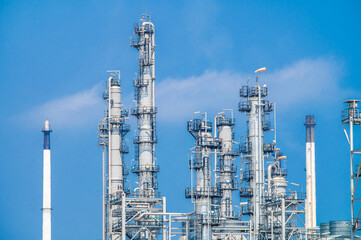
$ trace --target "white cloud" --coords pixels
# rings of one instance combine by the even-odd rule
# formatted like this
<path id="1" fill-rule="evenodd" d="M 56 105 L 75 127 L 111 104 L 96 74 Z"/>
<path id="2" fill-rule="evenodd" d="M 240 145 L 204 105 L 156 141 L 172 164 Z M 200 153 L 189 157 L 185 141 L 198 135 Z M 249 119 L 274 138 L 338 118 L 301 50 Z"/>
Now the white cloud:
<path id="1" fill-rule="evenodd" d="M 183 121 L 191 116 L 192 112 L 199 111 L 208 111 L 212 109 L 232 108 L 238 102 L 238 90 L 243 79 L 246 79 L 244 75 L 238 73 L 206 71 L 206 72 L 199 76 L 193 76 L 183 79 L 175 79 L 169 78 L 162 81 L 157 85 L 156 93 L 157 101 L 156 105 L 158 106 L 159 112 L 158 118 L 163 121 L 171 121 L 169 122 Z"/>
<path id="2" fill-rule="evenodd" d="M 237 110 L 239 99 L 239 90 L 242 85 L 246 84 L 249 77 L 254 77 L 254 73 L 248 73 L 224 71 L 220 72 L 208 70 L 199 76 L 192 76 L 185 78 L 167 78 L 157 83 L 156 88 L 156 104 L 158 108 L 158 118 L 161 122 L 176 123 L 182 123 L 191 118 L 194 111 L 208 111 L 214 113 L 226 108 Z M 336 61 L 330 58 L 319 58 L 317 59 L 304 59 L 277 70 L 268 69 L 266 75 L 260 73 L 262 83 L 267 82 L 270 93 L 269 99 L 276 100 L 278 108 L 287 111 L 292 107 L 301 107 L 306 105 L 310 107 L 321 107 L 344 98 L 353 92 L 339 87 L 342 76 L 342 69 Z M 97 84 L 90 89 L 81 91 L 71 95 L 56 99 L 35 107 L 23 115 L 15 117 L 19 119 L 28 119 L 31 125 L 38 124 L 46 119 L 50 120 L 53 126 L 70 128 L 77 127 L 93 126 L 103 117 L 104 109 L 104 103 L 101 97 L 103 89 L 101 84 Z M 133 94 L 129 93 L 123 96 L 123 103 L 132 104 Z"/>
<path id="3" fill-rule="evenodd" d="M 191 117 L 192 112 L 197 111 L 219 111 L 225 108 L 233 108 L 236 112 L 239 100 L 239 90 L 242 84 L 246 84 L 248 77 L 254 77 L 253 73 L 232 72 L 226 71 L 221 72 L 211 71 L 205 71 L 201 76 L 192 76 L 181 79 L 175 79 L 171 78 L 165 79 L 158 84 L 156 90 L 159 113 L 158 117 L 161 121 L 172 122 L 183 122 Z M 340 83 L 342 76 L 342 68 L 336 61 L 331 58 L 320 58 L 316 59 L 304 59 L 277 70 L 268 69 L 266 75 L 260 74 L 262 84 L 266 81 L 269 88 L 271 100 L 276 100 L 278 106 L 287 109 L 312 103 L 317 106 L 331 103 L 350 94 L 349 90 L 340 87 Z"/>
<path id="4" fill-rule="evenodd" d="M 84 90 L 71 95 L 56 99 L 35 107 L 31 109 L 23 115 L 19 116 L 16 116 L 16 119 L 23 119 L 25 118 L 29 121 L 30 125 L 37 125 L 47 119 L 49 119 L 53 127 L 60 128 L 80 128 L 86 126 L 94 126 L 97 122 L 97 120 L 101 118 L 103 114 L 104 104 L 100 94 L 102 91 L 101 84 L 97 84 L 90 89 Z"/>

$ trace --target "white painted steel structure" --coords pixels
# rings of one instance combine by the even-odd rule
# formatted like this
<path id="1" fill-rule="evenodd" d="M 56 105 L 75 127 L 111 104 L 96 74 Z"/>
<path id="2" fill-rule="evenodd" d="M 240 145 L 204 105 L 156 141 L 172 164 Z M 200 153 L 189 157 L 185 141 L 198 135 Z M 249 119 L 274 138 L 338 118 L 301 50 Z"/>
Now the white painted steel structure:
<path id="1" fill-rule="evenodd" d="M 44 134 L 43 157 L 43 205 L 42 209 L 43 213 L 42 240 L 51 240 L 51 209 L 52 211 L 51 204 L 51 160 L 50 139 L 50 135 L 51 131 L 49 122 L 47 119 L 44 123 L 44 127 L 42 131 Z"/>

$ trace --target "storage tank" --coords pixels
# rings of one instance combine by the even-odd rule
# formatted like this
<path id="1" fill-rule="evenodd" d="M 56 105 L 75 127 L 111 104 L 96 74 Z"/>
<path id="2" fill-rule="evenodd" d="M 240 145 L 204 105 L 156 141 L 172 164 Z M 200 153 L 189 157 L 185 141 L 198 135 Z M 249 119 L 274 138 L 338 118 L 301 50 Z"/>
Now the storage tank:
<path id="1" fill-rule="evenodd" d="M 330 224 L 330 235 L 334 236 L 336 235 L 340 235 L 335 238 L 336 239 L 349 239 L 351 236 L 351 222 L 349 221 L 331 221 Z"/>
<path id="2" fill-rule="evenodd" d="M 328 237 L 330 234 L 330 224 L 328 223 L 321 223 L 320 226 L 320 233 L 321 237 Z"/>

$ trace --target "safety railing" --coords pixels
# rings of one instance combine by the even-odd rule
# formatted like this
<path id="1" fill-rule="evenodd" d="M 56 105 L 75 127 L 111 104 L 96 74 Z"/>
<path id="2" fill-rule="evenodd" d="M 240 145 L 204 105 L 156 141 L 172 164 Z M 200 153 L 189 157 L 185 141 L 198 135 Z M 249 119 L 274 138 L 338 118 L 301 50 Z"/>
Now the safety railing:
<path id="1" fill-rule="evenodd" d="M 145 172 L 159 172 L 159 165 L 152 165 L 154 166 L 150 165 L 134 165 L 131 167 L 131 171 L 134 173 Z"/>
<path id="2" fill-rule="evenodd" d="M 151 137 L 145 136 L 143 137 L 139 136 L 135 136 L 133 140 L 134 144 L 145 143 L 156 143 L 157 141 L 157 137 L 155 136 Z"/>
<path id="3" fill-rule="evenodd" d="M 135 87 L 140 87 L 147 86 L 153 81 L 150 79 L 134 79 L 133 84 Z"/>
<path id="4" fill-rule="evenodd" d="M 236 173 L 237 171 L 237 166 L 231 165 L 233 166 L 225 165 L 221 162 L 220 162 L 218 163 L 217 164 L 217 171 L 219 172 L 223 172 Z"/>
<path id="5" fill-rule="evenodd" d="M 238 190 L 239 188 L 239 184 L 237 180 L 235 179 L 233 179 L 233 180 L 229 182 L 223 181 L 219 181 L 217 184 L 217 188 L 219 188 L 221 190 Z"/>
<path id="6" fill-rule="evenodd" d="M 218 214 L 214 213 L 211 213 L 207 214 L 196 214 L 197 219 L 200 224 L 205 224 L 218 225 L 220 222 L 220 218 Z"/>
<path id="7" fill-rule="evenodd" d="M 245 142 L 244 143 L 240 145 L 240 152 L 245 154 L 249 154 L 251 151 L 252 147 L 252 143 L 247 141 Z"/>
<path id="8" fill-rule="evenodd" d="M 306 199 L 306 193 L 304 192 L 298 192 L 294 191 L 292 192 L 288 192 L 282 193 L 275 195 L 266 196 L 264 197 L 266 201 L 270 201 L 271 202 L 277 200 L 283 199 L 290 200 L 300 200 L 302 201 Z"/>
<path id="9" fill-rule="evenodd" d="M 357 119 L 361 119 L 361 117 L 360 108 L 348 108 L 350 109 L 346 109 L 342 111 L 341 116 L 343 121 L 348 119 L 350 118 Z"/>
<path id="10" fill-rule="evenodd" d="M 192 169 L 198 169 L 203 168 L 205 164 L 204 165 L 204 160 L 201 156 L 200 158 L 197 158 L 189 160 L 189 168 Z"/>
<path id="11" fill-rule="evenodd" d="M 240 197 L 249 198 L 247 197 L 252 197 L 253 195 L 253 189 L 249 187 L 242 187 L 244 188 L 240 188 Z"/>
<path id="12" fill-rule="evenodd" d="M 258 97 L 260 93 L 261 95 L 261 97 L 266 97 L 268 95 L 268 91 L 267 87 L 249 87 L 248 94 L 249 97 Z"/>
<path id="13" fill-rule="evenodd" d="M 268 101 L 269 100 L 264 100 L 264 110 L 265 112 L 269 112 L 273 111 L 274 105 L 273 107 L 273 103 Z"/>
<path id="14" fill-rule="evenodd" d="M 123 134 L 126 133 L 130 131 L 130 125 L 128 124 L 122 124 L 121 127 L 121 131 Z"/>
<path id="15" fill-rule="evenodd" d="M 200 136 L 202 137 L 197 138 L 197 144 L 198 146 L 214 148 L 220 147 L 220 140 L 212 137 L 206 137 Z"/>
<path id="16" fill-rule="evenodd" d="M 239 102 L 238 108 L 240 112 L 249 112 L 251 109 L 251 105 L 249 101 L 243 101 Z"/>
<path id="17" fill-rule="evenodd" d="M 264 152 L 269 153 L 274 152 L 275 150 L 275 144 L 273 143 L 265 143 L 264 142 L 263 147 Z"/>
<path id="18" fill-rule="evenodd" d="M 188 121 L 187 126 L 189 132 L 196 132 L 203 131 L 207 130 L 207 132 L 212 132 L 212 122 L 208 121 L 207 120 L 207 124 L 205 124 L 205 121 L 200 119 L 195 119 Z"/>
<path id="19" fill-rule="evenodd" d="M 241 214 L 244 215 L 249 215 L 253 214 L 254 209 L 252 208 L 254 207 L 248 204 L 246 205 L 242 205 L 240 209 Z"/>
<path id="20" fill-rule="evenodd" d="M 217 121 L 217 126 L 225 126 L 223 125 L 229 126 L 233 126 L 235 123 L 235 119 L 233 118 L 224 118 L 218 117 L 216 123 Z"/>
<path id="21" fill-rule="evenodd" d="M 222 153 L 221 151 L 220 156 L 224 157 L 225 156 L 238 156 L 240 152 L 240 148 L 239 145 L 235 145 L 234 147 L 233 145 L 233 148 L 222 149 Z"/>
<path id="22" fill-rule="evenodd" d="M 124 155 L 125 154 L 129 153 L 129 146 L 123 143 L 122 146 L 121 151 Z"/>
<path id="23" fill-rule="evenodd" d="M 271 122 L 268 120 L 264 120 L 262 123 L 262 127 L 263 131 L 268 131 L 272 129 L 271 126 Z"/>
<path id="24" fill-rule="evenodd" d="M 131 115 L 148 114 L 156 114 L 157 112 L 157 107 L 148 107 L 144 106 L 142 107 L 137 107 L 131 108 Z"/>
<path id="25" fill-rule="evenodd" d="M 157 191 L 151 190 L 147 190 L 143 191 L 134 191 L 129 195 L 130 197 L 141 198 L 150 198 L 148 197 L 155 198 L 161 198 L 161 193 Z M 158 187 L 156 186 L 157 187 L 153 189 L 155 189 Z"/>
<path id="26" fill-rule="evenodd" d="M 205 190 L 202 188 L 193 188 L 187 187 L 185 190 L 185 197 L 187 198 L 191 198 L 208 197 L 221 197 L 221 193 L 220 189 L 216 188 L 210 188 L 208 191 L 207 189 Z"/>
<path id="27" fill-rule="evenodd" d="M 242 86 L 240 90 L 240 97 L 247 98 L 248 96 L 249 91 L 249 87 L 247 86 Z"/>
<path id="28" fill-rule="evenodd" d="M 247 171 L 243 171 L 242 174 L 241 179 L 244 181 L 249 181 L 253 179 L 254 178 L 254 174 L 253 170 L 249 170 Z"/>

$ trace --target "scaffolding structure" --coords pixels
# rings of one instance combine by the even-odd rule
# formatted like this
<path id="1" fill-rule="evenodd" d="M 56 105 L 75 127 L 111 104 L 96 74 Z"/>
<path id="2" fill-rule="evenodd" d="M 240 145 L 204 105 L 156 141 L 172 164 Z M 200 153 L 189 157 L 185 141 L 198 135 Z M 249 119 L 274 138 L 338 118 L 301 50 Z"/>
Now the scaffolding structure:
<path id="1" fill-rule="evenodd" d="M 351 99 L 343 102 L 349 106 L 342 111 L 342 123 L 345 135 L 347 139 L 350 146 L 350 188 L 351 198 L 350 196 L 351 204 L 351 239 L 354 239 L 357 234 L 361 229 L 359 222 L 360 221 L 361 205 L 357 203 L 360 199 L 360 187 L 358 186 L 358 182 L 361 177 L 361 169 L 360 158 L 356 158 L 356 154 L 361 154 L 361 148 L 355 149 L 354 146 L 354 126 L 361 126 L 361 117 L 360 110 L 358 107 L 358 103 L 360 100 Z M 349 125 L 349 131 L 347 132 L 345 125 Z"/>

